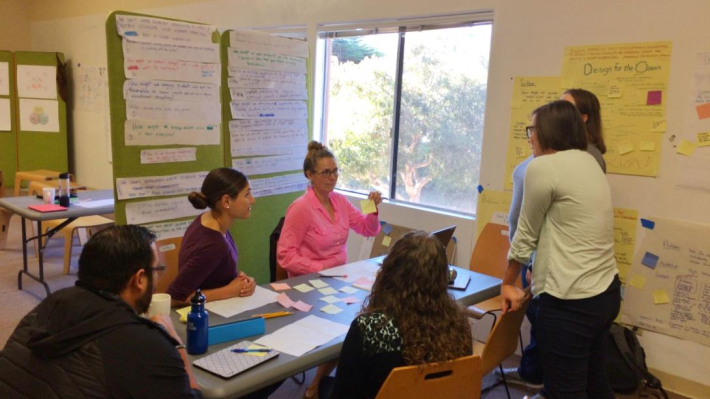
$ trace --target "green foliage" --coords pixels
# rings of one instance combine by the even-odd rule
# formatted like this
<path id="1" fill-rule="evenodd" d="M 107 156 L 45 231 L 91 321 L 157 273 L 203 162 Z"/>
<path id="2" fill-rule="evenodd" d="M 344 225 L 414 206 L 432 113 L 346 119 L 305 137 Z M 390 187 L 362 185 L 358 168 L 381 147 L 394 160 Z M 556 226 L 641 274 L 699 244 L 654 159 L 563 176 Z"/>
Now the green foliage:
<path id="1" fill-rule="evenodd" d="M 337 58 L 340 63 L 351 62 L 358 64 L 367 57 L 382 57 L 382 53 L 365 44 L 361 43 L 361 37 L 353 37 L 351 38 L 339 38 L 332 41 L 332 54 L 337 57 Z"/>

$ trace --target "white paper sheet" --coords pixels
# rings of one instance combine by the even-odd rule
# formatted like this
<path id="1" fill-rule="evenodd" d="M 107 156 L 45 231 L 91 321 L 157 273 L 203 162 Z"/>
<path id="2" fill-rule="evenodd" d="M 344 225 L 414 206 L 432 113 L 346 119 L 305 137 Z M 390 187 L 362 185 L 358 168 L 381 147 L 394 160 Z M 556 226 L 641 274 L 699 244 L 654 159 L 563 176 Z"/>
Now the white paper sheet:
<path id="1" fill-rule="evenodd" d="M 201 214 L 204 210 L 195 209 L 185 196 L 182 196 L 174 198 L 127 203 L 125 210 L 128 224 L 139 224 L 152 223 L 165 220 L 184 218 Z"/>
<path id="2" fill-rule="evenodd" d="M 91 66 L 82 64 L 76 68 L 78 75 L 75 87 L 78 92 L 77 98 L 79 107 L 84 110 L 97 113 L 109 113 L 108 92 L 108 76 L 106 67 Z"/>
<path id="3" fill-rule="evenodd" d="M 167 163 L 178 162 L 185 162 L 196 161 L 196 147 L 189 147 L 185 148 L 170 148 L 150 150 L 141 150 L 141 164 Z"/>
<path id="4" fill-rule="evenodd" d="M 254 156 L 269 155 L 273 156 L 278 155 L 284 155 L 299 154 L 303 155 L 304 149 L 303 151 L 304 145 L 300 144 L 298 145 L 263 147 L 255 147 L 251 146 L 245 147 L 232 147 L 232 157 L 247 156 Z"/>
<path id="5" fill-rule="evenodd" d="M 208 172 L 203 170 L 203 172 L 176 174 L 163 176 L 120 178 L 116 178 L 116 192 L 118 200 L 132 199 L 156 196 L 165 196 L 189 193 L 193 191 L 199 191 Z"/>
<path id="6" fill-rule="evenodd" d="M 221 111 L 219 103 L 168 101 L 134 100 L 126 100 L 126 111 L 127 119 L 131 120 L 138 119 L 180 121 L 203 122 L 209 124 L 219 124 L 221 121 Z"/>
<path id="7" fill-rule="evenodd" d="M 155 120 L 126 120 L 124 124 L 125 146 L 175 145 L 220 145 L 220 125 L 196 122 L 157 121 Z"/>
<path id="8" fill-rule="evenodd" d="M 296 154 L 294 155 L 271 156 L 255 158 L 235 159 L 232 160 L 232 167 L 249 176 L 253 175 L 283 172 L 297 170 L 301 169 L 303 164 L 303 154 Z"/>
<path id="9" fill-rule="evenodd" d="M 212 302 L 208 302 L 205 306 L 206 309 L 223 317 L 228 318 L 243 312 L 258 308 L 267 304 L 276 302 L 278 294 L 274 292 L 256 285 L 256 287 L 253 295 L 246 297 L 238 297 L 222 300 Z"/>
<path id="10" fill-rule="evenodd" d="M 95 200 L 81 201 L 74 204 L 71 205 L 89 209 L 102 207 L 115 204 L 114 203 L 114 198 L 109 198 L 111 199 Z"/>
<path id="11" fill-rule="evenodd" d="M 189 226 L 193 221 L 193 219 L 189 220 L 163 223 L 149 224 L 143 226 L 151 231 L 156 234 L 157 240 L 161 240 L 173 238 L 182 237 Z"/>
<path id="12" fill-rule="evenodd" d="M 253 69 L 295 73 L 306 74 L 306 60 L 303 58 L 279 54 L 270 53 L 265 51 L 252 51 L 248 49 L 244 49 L 229 47 L 227 51 L 228 55 L 228 66 L 243 69 Z"/>
<path id="13" fill-rule="evenodd" d="M 270 74 L 283 74 L 279 72 L 275 72 L 255 70 L 244 70 L 230 69 L 230 71 L 239 71 L 239 77 L 228 77 L 228 87 L 233 88 L 273 89 L 296 90 L 299 90 L 305 87 L 305 79 L 301 80 L 280 80 L 272 78 L 261 77 Z M 304 76 L 306 75 L 294 74 L 287 74 L 291 76 Z"/>
<path id="14" fill-rule="evenodd" d="M 10 99 L 6 98 L 0 98 L 0 131 L 11 131 L 11 112 Z"/>
<path id="15" fill-rule="evenodd" d="M 57 95 L 56 78 L 56 68 L 55 66 L 17 65 L 17 75 L 16 79 L 17 83 L 18 97 L 31 98 L 56 99 Z"/>
<path id="16" fill-rule="evenodd" d="M 129 79 L 156 80 L 165 80 L 209 83 L 218 85 L 220 82 L 220 64 L 203 63 L 188 61 L 179 61 L 126 57 L 124 60 L 124 67 L 125 77 Z"/>
<path id="17" fill-rule="evenodd" d="M 379 270 L 380 265 L 373 261 L 369 260 L 364 260 L 356 262 L 320 271 L 319 274 L 331 276 L 336 275 L 347 275 L 347 277 L 334 277 L 337 279 L 344 282 L 351 283 L 362 278 L 366 278 L 372 281 L 374 281 Z"/>
<path id="18" fill-rule="evenodd" d="M 9 62 L 0 62 L 0 96 L 9 96 Z"/>
<path id="19" fill-rule="evenodd" d="M 307 105 L 305 101 L 230 101 L 230 108 L 233 119 L 307 119 Z"/>
<path id="20" fill-rule="evenodd" d="M 190 61 L 209 63 L 220 63 L 219 44 L 215 43 L 201 43 L 189 42 L 181 43 L 159 42 L 151 42 L 144 39 L 136 39 L 125 37 L 122 41 L 122 45 L 124 57 L 145 58 L 157 58 L 165 60 Z"/>
<path id="21" fill-rule="evenodd" d="M 52 100 L 20 99 L 19 102 L 20 130 L 25 131 L 52 132 L 59 132 L 59 120 L 58 101 Z"/>
<path id="22" fill-rule="evenodd" d="M 250 180 L 250 184 L 253 197 L 262 197 L 300 191 L 304 191 L 307 187 L 309 183 L 302 173 L 292 174 L 260 179 L 254 179 Z"/>
<path id="23" fill-rule="evenodd" d="M 233 157 L 239 156 L 258 155 L 270 155 L 303 154 L 307 146 L 307 142 L 308 138 L 306 129 L 288 129 L 286 130 L 242 131 L 233 131 L 230 133 L 231 143 L 231 152 Z"/>
<path id="24" fill-rule="evenodd" d="M 710 159 L 697 156 L 689 157 L 679 156 L 678 169 L 677 167 L 675 189 L 688 190 L 704 194 L 710 194 Z"/>
<path id="25" fill-rule="evenodd" d="M 347 333 L 349 326 L 312 315 L 310 315 L 278 330 L 255 341 L 255 343 L 266 346 L 297 357 L 302 355 L 313 349 Z"/>
<path id="26" fill-rule="evenodd" d="M 217 29 L 210 25 L 203 25 L 191 23 L 154 18 L 142 16 L 116 15 L 116 24 L 118 34 L 124 37 L 137 38 L 160 41 L 181 42 L 195 42 L 212 43 L 212 33 Z"/>
<path id="27" fill-rule="evenodd" d="M 231 120 L 229 123 L 229 127 L 230 131 L 234 132 L 251 130 L 253 131 L 270 130 L 293 129 L 300 129 L 307 132 L 307 120 L 301 119 L 242 119 L 238 120 Z"/>
<path id="28" fill-rule="evenodd" d="M 129 100 L 146 100 L 169 101 L 200 102 L 207 102 L 220 103 L 219 86 L 207 83 L 183 82 L 177 82 L 157 80 L 145 80 L 129 79 L 124 82 L 123 92 L 124 99 Z"/>
<path id="29" fill-rule="evenodd" d="M 272 53 L 308 58 L 308 44 L 306 41 L 281 37 L 262 32 L 251 30 L 235 30 L 230 32 L 230 46 L 255 50 L 260 50 L 267 51 Z"/>
<path id="30" fill-rule="evenodd" d="M 230 95 L 232 100 L 257 100 L 261 101 L 280 100 L 307 100 L 307 92 L 305 87 L 298 89 L 264 89 L 242 88 L 230 88 Z"/>

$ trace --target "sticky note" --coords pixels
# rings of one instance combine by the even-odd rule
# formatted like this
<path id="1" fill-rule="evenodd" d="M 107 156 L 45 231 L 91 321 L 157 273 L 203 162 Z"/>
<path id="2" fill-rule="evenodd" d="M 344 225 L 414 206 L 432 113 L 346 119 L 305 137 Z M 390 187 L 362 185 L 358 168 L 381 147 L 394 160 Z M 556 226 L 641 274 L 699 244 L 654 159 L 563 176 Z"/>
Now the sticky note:
<path id="1" fill-rule="evenodd" d="M 330 295 L 337 294 L 338 291 L 334 289 L 331 287 L 326 287 L 318 290 L 321 294 L 326 295 Z"/>
<path id="2" fill-rule="evenodd" d="M 647 105 L 657 105 L 661 104 L 662 100 L 662 91 L 649 91 L 647 95 Z"/>
<path id="3" fill-rule="evenodd" d="M 710 118 L 710 103 L 705 103 L 700 105 L 696 106 L 696 111 L 699 119 L 705 119 Z"/>
<path id="4" fill-rule="evenodd" d="M 482 185 L 478 185 L 477 190 L 479 194 L 483 192 L 484 189 Z"/>
<path id="5" fill-rule="evenodd" d="M 287 283 L 271 283 L 271 287 L 275 290 L 287 290 L 291 288 Z"/>
<path id="6" fill-rule="evenodd" d="M 320 309 L 323 312 L 334 315 L 339 313 L 342 312 L 343 309 L 340 308 L 332 304 L 330 304 Z"/>
<path id="7" fill-rule="evenodd" d="M 301 311 L 306 312 L 310 311 L 313 306 L 305 303 L 300 300 L 293 304 L 293 308 L 294 308 Z"/>
<path id="8" fill-rule="evenodd" d="M 667 292 L 665 289 L 661 289 L 653 292 L 654 304 L 665 304 L 669 303 L 669 297 Z"/>
<path id="9" fill-rule="evenodd" d="M 338 302 L 342 301 L 341 300 L 334 296 L 330 295 L 328 296 L 327 296 L 320 298 L 320 300 L 330 304 Z"/>
<path id="10" fill-rule="evenodd" d="M 319 279 L 315 279 L 313 280 L 309 280 L 309 281 L 313 287 L 318 288 L 324 288 L 329 286 L 328 284 L 323 281 Z"/>
<path id="11" fill-rule="evenodd" d="M 294 287 L 293 288 L 303 293 L 306 293 L 310 291 L 314 290 L 314 288 L 306 284 L 301 284 Z"/>
<path id="12" fill-rule="evenodd" d="M 282 293 L 277 296 L 277 300 L 280 304 L 286 308 L 291 308 L 294 304 L 294 302 L 284 293 Z"/>
<path id="13" fill-rule="evenodd" d="M 645 285 L 646 279 L 644 276 L 638 275 L 633 275 L 631 279 L 630 279 L 628 283 L 629 285 L 638 289 L 643 290 L 643 289 Z"/>
<path id="14" fill-rule="evenodd" d="M 258 357 L 263 357 L 269 354 L 265 352 L 247 352 L 246 355 Z M 247 349 L 253 349 L 251 350 L 258 349 L 270 349 L 261 345 L 253 344 L 249 346 L 248 345 Z"/>
<path id="15" fill-rule="evenodd" d="M 343 302 L 347 304 L 351 304 L 360 302 L 360 299 L 357 298 L 353 296 L 349 296 L 351 297 L 348 297 L 340 299 Z"/>
<path id="16" fill-rule="evenodd" d="M 363 214 L 370 214 L 375 213 L 377 212 L 377 208 L 374 201 L 372 200 L 367 199 L 365 200 L 361 200 L 360 203 L 361 209 Z"/>
<path id="17" fill-rule="evenodd" d="M 641 218 L 640 221 L 641 221 L 642 227 L 652 230 L 653 230 L 655 226 L 655 222 L 651 220 Z"/>
<path id="18" fill-rule="evenodd" d="M 386 247 L 389 247 L 391 242 L 391 237 L 389 236 L 384 236 L 382 241 L 382 245 Z"/>
<path id="19" fill-rule="evenodd" d="M 343 287 L 339 290 L 348 294 L 353 294 L 361 290 L 359 290 L 350 286 L 345 286 Z"/>
<path id="20" fill-rule="evenodd" d="M 667 129 L 667 124 L 666 120 L 661 120 L 657 121 L 652 121 L 651 124 L 651 132 L 665 132 Z"/>
<path id="21" fill-rule="evenodd" d="M 658 262 L 659 258 L 658 256 L 653 254 L 649 252 L 646 252 L 642 260 L 642 264 L 654 270 Z"/>
<path id="22" fill-rule="evenodd" d="M 710 146 L 710 132 L 704 132 L 700 133 L 697 133 L 697 146 L 700 147 Z"/>
<path id="23" fill-rule="evenodd" d="M 626 154 L 630 152 L 634 151 L 634 149 L 633 145 L 629 142 L 622 142 L 617 145 L 618 151 L 619 154 L 622 155 Z"/>
<path id="24" fill-rule="evenodd" d="M 677 153 L 680 154 L 688 156 L 692 156 L 693 152 L 694 152 L 697 145 L 693 142 L 686 140 L 682 140 L 680 144 L 677 148 Z"/>
<path id="25" fill-rule="evenodd" d="M 191 306 L 188 306 L 180 309 L 176 309 L 176 311 L 180 316 L 180 322 L 183 323 L 187 323 L 187 315 L 190 311 L 191 310 Z"/>
<path id="26" fill-rule="evenodd" d="M 382 230 L 385 235 L 389 235 L 390 234 L 392 230 L 392 226 L 388 224 L 385 224 L 382 228 Z"/>
<path id="27" fill-rule="evenodd" d="M 524 147 L 518 146 L 517 145 L 514 149 L 515 157 L 517 158 L 521 158 L 526 157 L 527 153 L 527 152 Z"/>
<path id="28" fill-rule="evenodd" d="M 640 150 L 643 151 L 654 151 L 655 149 L 655 143 L 652 141 L 641 141 L 640 146 Z"/>
<path id="29" fill-rule="evenodd" d="M 608 87 L 608 91 L 607 96 L 610 98 L 621 98 L 622 96 L 622 88 L 620 85 L 610 84 Z"/>

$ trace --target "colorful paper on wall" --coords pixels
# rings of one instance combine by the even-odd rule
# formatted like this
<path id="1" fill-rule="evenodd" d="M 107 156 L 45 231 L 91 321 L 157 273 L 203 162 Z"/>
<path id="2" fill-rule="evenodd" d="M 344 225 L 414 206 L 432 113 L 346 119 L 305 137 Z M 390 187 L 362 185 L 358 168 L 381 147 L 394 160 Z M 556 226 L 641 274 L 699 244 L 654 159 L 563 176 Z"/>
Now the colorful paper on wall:
<path id="1" fill-rule="evenodd" d="M 59 132 L 59 118 L 58 101 L 52 100 L 24 99 L 20 98 L 19 103 L 20 131 L 48 132 Z"/>

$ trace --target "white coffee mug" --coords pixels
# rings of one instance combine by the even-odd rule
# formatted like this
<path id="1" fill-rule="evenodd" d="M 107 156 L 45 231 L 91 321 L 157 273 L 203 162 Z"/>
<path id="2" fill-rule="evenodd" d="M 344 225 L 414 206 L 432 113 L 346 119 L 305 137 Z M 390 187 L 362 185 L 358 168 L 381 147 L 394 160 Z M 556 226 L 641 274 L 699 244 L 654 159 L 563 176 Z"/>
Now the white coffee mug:
<path id="1" fill-rule="evenodd" d="M 47 204 L 53 204 L 55 200 L 55 188 L 50 187 L 46 187 L 44 188 L 43 189 L 43 195 L 44 203 Z"/>
<path id="2" fill-rule="evenodd" d="M 163 293 L 159 293 L 157 294 L 153 294 L 150 306 L 147 313 L 150 318 L 156 315 L 160 315 L 169 316 L 171 307 L 171 295 Z"/>

